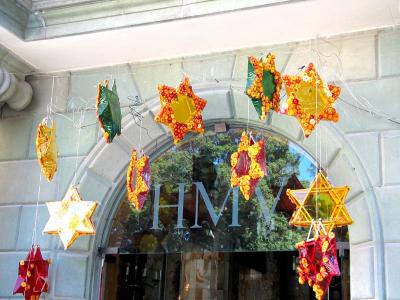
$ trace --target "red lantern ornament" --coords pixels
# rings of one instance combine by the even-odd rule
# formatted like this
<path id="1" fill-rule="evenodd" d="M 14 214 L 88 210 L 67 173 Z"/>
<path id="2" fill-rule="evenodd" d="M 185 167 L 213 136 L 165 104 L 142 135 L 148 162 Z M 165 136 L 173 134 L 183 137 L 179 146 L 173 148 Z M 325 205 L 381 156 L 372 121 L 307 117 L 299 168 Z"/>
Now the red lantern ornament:
<path id="1" fill-rule="evenodd" d="M 42 292 L 48 292 L 49 287 L 48 282 L 48 271 L 50 260 L 44 260 L 41 253 L 39 246 L 32 247 L 25 260 L 20 261 L 19 265 L 18 276 L 14 289 L 13 294 L 21 293 L 26 300 L 38 300 Z"/>
<path id="2" fill-rule="evenodd" d="M 159 85 L 158 88 L 160 97 L 161 109 L 160 113 L 155 117 L 155 121 L 167 125 L 170 129 L 173 136 L 174 142 L 176 144 L 183 139 L 187 132 L 204 133 L 204 126 L 202 116 L 202 112 L 206 105 L 207 101 L 195 95 L 189 82 L 189 77 L 184 77 L 182 82 L 177 89 L 163 85 Z"/>
<path id="3" fill-rule="evenodd" d="M 136 150 L 133 150 L 130 162 L 127 173 L 127 181 L 126 183 L 128 195 L 128 200 L 137 210 L 141 210 L 143 207 L 148 193 L 150 189 L 151 181 L 151 173 L 149 157 L 144 155 L 138 160 Z"/>
<path id="4" fill-rule="evenodd" d="M 336 276 L 340 276 L 340 271 L 337 258 L 335 234 L 331 232 L 329 235 L 320 235 L 311 241 L 303 241 L 297 244 L 296 247 L 299 252 L 299 265 L 297 269 L 299 277 L 299 283 L 303 285 L 306 281 L 316 294 L 316 299 L 321 300 L 324 296 L 329 287 L 332 277 Z"/>

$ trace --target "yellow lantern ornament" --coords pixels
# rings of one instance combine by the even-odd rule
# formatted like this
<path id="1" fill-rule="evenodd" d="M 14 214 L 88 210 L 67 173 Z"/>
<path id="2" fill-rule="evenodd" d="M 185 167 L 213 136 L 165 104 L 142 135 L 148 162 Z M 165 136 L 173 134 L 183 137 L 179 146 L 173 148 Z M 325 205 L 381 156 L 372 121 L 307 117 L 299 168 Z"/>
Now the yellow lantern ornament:
<path id="1" fill-rule="evenodd" d="M 42 171 L 48 181 L 52 180 L 54 175 L 57 170 L 57 158 L 56 131 L 56 126 L 54 120 L 49 118 L 50 117 L 45 117 L 37 127 L 36 142 L 36 146 L 37 158 Z"/>
<path id="2" fill-rule="evenodd" d="M 287 114 L 297 118 L 303 130 L 305 137 L 309 136 L 315 128 L 319 121 L 326 120 L 336 122 L 339 120 L 339 116 L 333 105 L 340 93 L 340 87 L 332 85 L 328 85 L 324 82 L 322 80 L 316 71 L 313 64 L 311 62 L 306 70 L 297 76 L 284 75 L 282 78 L 285 85 L 287 96 Z"/>

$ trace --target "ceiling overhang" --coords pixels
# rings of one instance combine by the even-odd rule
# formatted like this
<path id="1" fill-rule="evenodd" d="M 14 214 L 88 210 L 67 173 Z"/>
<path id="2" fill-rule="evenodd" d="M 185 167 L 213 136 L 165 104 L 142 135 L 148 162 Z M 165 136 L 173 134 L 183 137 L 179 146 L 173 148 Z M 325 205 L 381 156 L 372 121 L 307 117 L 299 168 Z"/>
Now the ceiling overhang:
<path id="1" fill-rule="evenodd" d="M 0 26 L 0 43 L 31 64 L 40 72 L 52 72 L 90 68 L 124 63 L 166 59 L 228 51 L 235 49 L 292 42 L 388 27 L 399 24 L 400 17 L 398 0 L 364 0 L 360 1 L 336 0 L 316 0 L 312 1 L 285 1 L 279 4 L 269 5 L 198 16 L 145 24 L 112 30 L 106 30 L 42 40 L 26 41 Z"/>

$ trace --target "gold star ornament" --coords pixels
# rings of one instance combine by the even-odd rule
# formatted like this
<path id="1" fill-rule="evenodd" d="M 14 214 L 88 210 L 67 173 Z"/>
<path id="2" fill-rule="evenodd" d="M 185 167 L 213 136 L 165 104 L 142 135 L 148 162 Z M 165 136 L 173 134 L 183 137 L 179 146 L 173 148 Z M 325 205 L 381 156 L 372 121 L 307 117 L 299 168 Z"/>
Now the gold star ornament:
<path id="1" fill-rule="evenodd" d="M 187 132 L 204 133 L 204 126 L 202 116 L 202 112 L 206 105 L 207 101 L 195 95 L 189 82 L 188 77 L 184 77 L 182 82 L 177 89 L 163 85 L 159 85 L 158 89 L 160 97 L 161 109 L 160 113 L 155 117 L 155 121 L 167 125 L 170 129 L 173 136 L 174 142 L 176 144 L 181 141 Z"/>
<path id="2" fill-rule="evenodd" d="M 97 206 L 97 203 L 93 201 L 82 201 L 81 197 L 76 187 L 72 186 L 67 192 L 63 200 L 62 201 L 48 202 L 46 203 L 50 216 L 50 217 L 43 231 L 45 233 L 59 236 L 65 248 L 65 249 L 69 248 L 78 237 L 82 235 L 92 235 L 96 234 L 95 228 L 91 218 Z"/>
<path id="3" fill-rule="evenodd" d="M 54 175 L 57 170 L 57 162 L 58 154 L 57 156 L 56 133 L 56 126 L 54 120 L 47 117 L 45 117 L 37 127 L 36 143 L 36 147 L 37 157 L 38 161 L 43 173 L 49 182 L 52 180 Z"/>
<path id="4" fill-rule="evenodd" d="M 245 199 L 248 201 L 254 192 L 259 180 L 266 175 L 266 160 L 264 146 L 264 139 L 256 142 L 243 131 L 238 149 L 238 150 L 231 155 L 231 187 L 239 186 L 242 193 Z"/>
<path id="5" fill-rule="evenodd" d="M 296 205 L 296 209 L 291 218 L 290 223 L 292 225 L 302 227 L 309 227 L 311 224 L 313 219 L 315 220 L 320 218 L 323 225 L 328 233 L 332 231 L 333 228 L 352 224 L 353 222 L 345 206 L 344 201 L 349 190 L 349 186 L 337 187 L 333 187 L 321 171 L 319 172 L 312 183 L 309 189 L 287 190 L 287 194 L 291 201 Z"/>
<path id="6" fill-rule="evenodd" d="M 335 122 L 339 121 L 339 116 L 333 105 L 340 93 L 340 87 L 332 85 L 328 85 L 324 82 L 322 80 L 316 71 L 313 64 L 311 62 L 306 70 L 299 75 L 294 76 L 284 75 L 282 78 L 285 85 L 286 91 L 288 97 L 287 102 L 287 114 L 297 118 L 303 130 L 305 137 L 308 137 L 315 128 L 319 121 L 323 120 L 327 120 Z"/>

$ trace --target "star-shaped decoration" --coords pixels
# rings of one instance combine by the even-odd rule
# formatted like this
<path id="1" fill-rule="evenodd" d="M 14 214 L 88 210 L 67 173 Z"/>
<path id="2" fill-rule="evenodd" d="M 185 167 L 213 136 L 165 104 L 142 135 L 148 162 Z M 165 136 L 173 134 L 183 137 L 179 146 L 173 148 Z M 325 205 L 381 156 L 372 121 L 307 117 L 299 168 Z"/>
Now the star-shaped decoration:
<path id="1" fill-rule="evenodd" d="M 204 133 L 204 128 L 202 116 L 202 112 L 206 105 L 207 101 L 195 95 L 189 82 L 188 77 L 184 77 L 177 89 L 163 85 L 159 85 L 158 89 L 160 97 L 161 109 L 160 113 L 155 117 L 155 121 L 167 125 L 170 129 L 173 136 L 174 142 L 176 145 L 184 137 L 187 132 Z"/>
<path id="2" fill-rule="evenodd" d="M 321 235 L 309 242 L 303 241 L 295 245 L 299 252 L 299 264 L 297 268 L 300 284 L 308 283 L 315 293 L 318 300 L 322 300 L 329 287 L 332 277 L 341 275 L 337 258 L 335 234 L 331 232 L 329 235 Z"/>
<path id="3" fill-rule="evenodd" d="M 82 201 L 78 191 L 76 187 L 72 186 L 67 192 L 63 200 L 62 201 L 48 202 L 46 204 L 49 211 L 50 217 L 43 231 L 45 233 L 59 236 L 65 248 L 65 249 L 69 248 L 78 237 L 82 235 L 94 235 L 96 232 L 91 218 L 97 206 L 97 203 L 93 201 Z"/>
<path id="4" fill-rule="evenodd" d="M 348 213 L 344 203 L 346 197 L 349 190 L 349 186 L 337 187 L 333 187 L 321 171 L 319 172 L 311 184 L 310 189 L 287 190 L 287 194 L 291 201 L 296 205 L 296 209 L 291 218 L 290 224 L 295 226 L 308 227 L 312 224 L 313 219 L 320 219 L 325 228 L 328 233 L 331 232 L 334 227 L 339 227 L 352 224 L 353 221 Z"/>
<path id="5" fill-rule="evenodd" d="M 297 118 L 303 130 L 305 137 L 308 137 L 314 129 L 320 120 L 327 120 L 335 122 L 339 121 L 339 116 L 333 105 L 340 93 L 340 87 L 332 85 L 328 85 L 324 82 L 322 80 L 316 71 L 313 64 L 311 62 L 306 70 L 297 76 L 284 75 L 282 78 L 285 85 L 287 97 L 287 114 Z"/>
<path id="6" fill-rule="evenodd" d="M 245 199 L 249 200 L 253 193 L 260 179 L 266 175 L 266 160 L 264 146 L 264 140 L 262 140 L 255 142 L 253 138 L 248 136 L 245 131 L 243 131 L 238 149 L 238 150 L 231 155 L 231 187 L 239 186 L 242 193 Z"/>
<path id="7" fill-rule="evenodd" d="M 57 162 L 58 154 L 57 156 L 56 133 L 56 126 L 54 120 L 46 117 L 40 123 L 37 128 L 36 143 L 36 147 L 37 157 L 38 161 L 43 173 L 49 182 L 51 181 L 54 175 L 57 170 Z M 51 121 L 51 125 L 47 124 Z"/>
<path id="8" fill-rule="evenodd" d="M 39 299 L 40 295 L 44 292 L 48 292 L 49 287 L 48 282 L 48 271 L 50 260 L 44 260 L 41 253 L 39 246 L 34 247 L 32 246 L 25 260 L 20 260 L 18 271 L 18 275 L 13 292 L 14 295 L 18 293 L 23 294 L 26 300 Z"/>
<path id="9" fill-rule="evenodd" d="M 115 81 L 114 82 L 111 91 L 108 87 L 108 80 L 103 83 L 98 84 L 97 92 L 96 111 L 99 123 L 100 126 L 104 133 L 104 137 L 107 143 L 110 143 L 116 135 L 121 135 L 121 121 L 122 117 L 120 104 Z"/>
<path id="10" fill-rule="evenodd" d="M 275 69 L 275 56 L 273 53 L 269 53 L 264 62 L 262 58 L 259 60 L 251 55 L 248 59 L 248 75 L 245 93 L 249 96 L 259 116 L 260 120 L 265 120 L 266 116 L 270 109 L 272 109 L 277 112 L 279 111 L 280 95 L 282 84 L 281 74 Z"/>
<path id="11" fill-rule="evenodd" d="M 128 200 L 132 203 L 134 208 L 138 210 L 142 209 L 147 198 L 147 195 L 150 189 L 151 181 L 151 173 L 149 157 L 144 155 L 138 160 L 136 150 L 133 149 L 130 162 L 127 173 L 127 182 Z"/>

